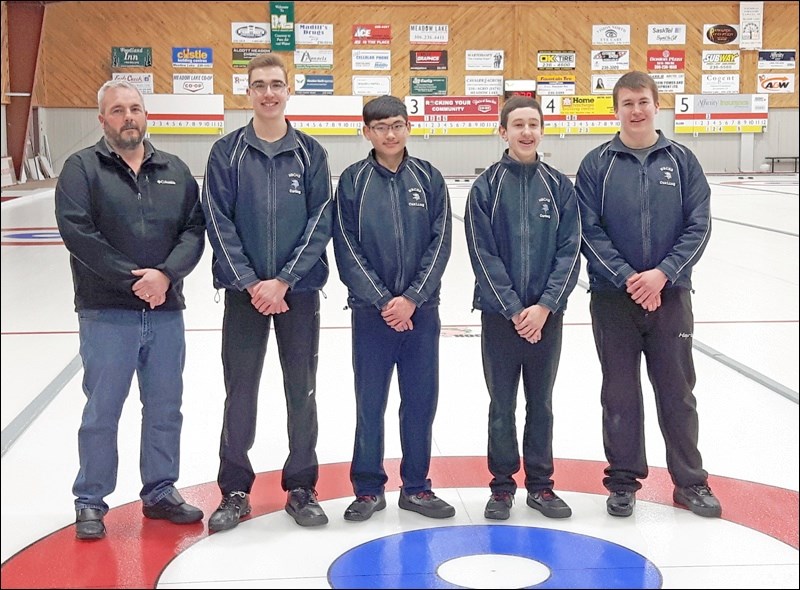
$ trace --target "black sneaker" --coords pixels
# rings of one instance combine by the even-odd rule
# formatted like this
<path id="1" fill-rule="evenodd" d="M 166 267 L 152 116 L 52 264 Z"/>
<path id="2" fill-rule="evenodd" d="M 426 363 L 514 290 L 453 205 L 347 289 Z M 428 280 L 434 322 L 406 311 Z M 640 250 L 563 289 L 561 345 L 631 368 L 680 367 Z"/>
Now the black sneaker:
<path id="1" fill-rule="evenodd" d="M 176 524 L 186 524 L 195 523 L 201 520 L 205 514 L 198 508 L 188 504 L 175 489 L 171 494 L 167 495 L 154 505 L 143 505 L 142 509 L 144 516 L 150 519 L 164 519 Z"/>
<path id="2" fill-rule="evenodd" d="M 355 500 L 349 505 L 344 514 L 344 519 L 348 521 L 363 521 L 367 520 L 372 516 L 374 512 L 385 509 L 386 503 L 384 495 L 382 494 L 376 496 L 371 495 L 361 496 L 357 496 Z"/>
<path id="3" fill-rule="evenodd" d="M 721 506 L 718 500 L 713 494 L 709 486 L 707 485 L 694 485 L 683 488 L 679 487 L 675 487 L 673 495 L 674 502 L 687 508 L 697 515 L 707 517 L 720 517 L 722 512 Z"/>
<path id="4" fill-rule="evenodd" d="M 315 490 L 308 488 L 296 488 L 289 491 L 287 495 L 287 501 L 285 507 L 286 512 L 292 516 L 299 526 L 316 526 L 323 525 L 328 523 L 328 519 L 322 508 L 318 503 L 316 499 L 317 494 Z"/>
<path id="5" fill-rule="evenodd" d="M 622 517 L 630 517 L 633 511 L 636 501 L 635 496 L 635 492 L 631 491 L 624 491 L 618 490 L 611 492 L 606 502 L 608 515 Z"/>
<path id="6" fill-rule="evenodd" d="M 216 532 L 231 529 L 237 526 L 240 520 L 252 512 L 248 494 L 242 491 L 233 491 L 223 496 L 222 500 L 218 508 L 211 516 L 209 520 L 209 531 Z"/>
<path id="7" fill-rule="evenodd" d="M 549 488 L 534 492 L 529 492 L 527 496 L 527 505 L 532 508 L 539 511 L 545 516 L 549 518 L 569 518 L 572 514 L 571 508 Z"/>
<path id="8" fill-rule="evenodd" d="M 485 518 L 495 520 L 506 520 L 510 517 L 510 513 L 514 500 L 514 495 L 508 491 L 500 491 L 493 493 L 486 505 L 484 513 Z"/>
<path id="9" fill-rule="evenodd" d="M 76 516 L 76 538 L 83 540 L 97 540 L 105 537 L 106 531 L 103 521 L 103 513 L 100 509 L 84 508 L 77 511 Z"/>
<path id="10" fill-rule="evenodd" d="M 399 498 L 399 507 L 402 509 L 416 512 L 424 516 L 432 518 L 447 518 L 455 515 L 455 508 L 439 498 L 431 491 L 428 490 L 412 495 L 408 495 L 401 491 Z"/>

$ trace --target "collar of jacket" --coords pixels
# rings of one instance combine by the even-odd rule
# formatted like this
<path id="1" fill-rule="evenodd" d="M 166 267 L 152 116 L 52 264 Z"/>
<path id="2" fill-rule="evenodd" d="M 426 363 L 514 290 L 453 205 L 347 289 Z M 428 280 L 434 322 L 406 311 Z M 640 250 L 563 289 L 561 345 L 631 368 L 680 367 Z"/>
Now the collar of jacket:
<path id="1" fill-rule="evenodd" d="M 500 161 L 503 165 L 509 168 L 513 172 L 519 174 L 523 173 L 534 174 L 537 172 L 541 160 L 537 158 L 536 162 L 530 163 L 523 163 L 511 157 L 507 147 L 504 151 Z"/>
<path id="2" fill-rule="evenodd" d="M 636 150 L 628 147 L 620 140 L 620 132 L 617 132 L 615 136 L 612 139 L 609 149 L 615 151 L 633 154 Z M 670 141 L 664 136 L 661 130 L 656 130 L 658 137 L 657 141 L 652 147 L 653 150 L 666 148 L 670 145 Z"/>
<path id="3" fill-rule="evenodd" d="M 269 142 L 276 145 L 276 153 L 280 153 L 293 151 L 299 147 L 299 141 L 296 130 L 292 126 L 289 120 L 285 119 L 287 126 L 287 131 L 285 135 L 275 142 Z M 262 141 L 256 134 L 254 127 L 253 119 L 251 119 L 244 129 L 244 139 L 247 144 L 260 152 L 265 153 L 262 147 Z"/>
<path id="4" fill-rule="evenodd" d="M 408 150 L 404 147 L 403 158 L 396 172 L 390 170 L 378 162 L 375 156 L 375 150 L 374 148 L 369 151 L 368 159 L 373 168 L 382 175 L 386 177 L 392 177 L 402 172 L 406 166 L 409 158 Z"/>
<path id="5" fill-rule="evenodd" d="M 163 166 L 168 164 L 168 160 L 159 152 L 154 147 L 146 138 L 143 141 L 145 153 L 144 152 L 143 164 L 147 162 L 151 163 L 155 165 Z M 101 158 L 109 161 L 113 161 L 120 156 L 111 150 L 105 138 L 103 136 L 95 145 L 95 151 Z"/>

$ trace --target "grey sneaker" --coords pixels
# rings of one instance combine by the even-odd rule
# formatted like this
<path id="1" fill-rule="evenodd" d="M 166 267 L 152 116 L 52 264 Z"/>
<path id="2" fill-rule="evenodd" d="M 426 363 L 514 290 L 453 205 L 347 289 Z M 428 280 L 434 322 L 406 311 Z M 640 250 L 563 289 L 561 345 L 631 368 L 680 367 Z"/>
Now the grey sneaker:
<path id="1" fill-rule="evenodd" d="M 485 518 L 495 520 L 507 520 L 510 516 L 510 510 L 514 501 L 514 495 L 508 491 L 500 491 L 493 493 L 485 508 L 484 514 Z"/>
<path id="2" fill-rule="evenodd" d="M 439 498 L 432 491 L 428 490 L 412 495 L 408 495 L 401 491 L 399 498 L 399 507 L 402 509 L 416 512 L 424 516 L 432 518 L 447 518 L 455 515 L 455 508 Z"/>
<path id="3" fill-rule="evenodd" d="M 310 488 L 294 488 L 288 492 L 285 510 L 288 514 L 292 516 L 298 525 L 303 526 L 318 526 L 328 524 L 328 519 L 324 511 L 316 500 L 317 492 Z"/>
<path id="4" fill-rule="evenodd" d="M 540 512 L 545 516 L 549 518 L 569 518 L 572 514 L 571 508 L 549 488 L 545 489 L 530 493 L 530 491 L 527 496 L 527 502 L 528 506 Z"/>
<path id="5" fill-rule="evenodd" d="M 697 515 L 707 517 L 720 517 L 722 512 L 721 506 L 718 500 L 713 494 L 709 486 L 705 485 L 694 485 L 682 488 L 677 486 L 674 490 L 673 497 L 674 502 L 687 508 Z"/>
<path id="6" fill-rule="evenodd" d="M 608 514 L 613 516 L 624 517 L 631 516 L 636 502 L 635 496 L 635 492 L 618 490 L 616 491 L 612 491 L 606 501 Z"/>
<path id="7" fill-rule="evenodd" d="M 371 495 L 361 496 L 357 496 L 355 500 L 349 505 L 344 514 L 344 519 L 348 521 L 363 521 L 367 520 L 372 516 L 374 512 L 385 509 L 386 503 L 384 495 L 382 494 L 376 496 Z"/>
<path id="8" fill-rule="evenodd" d="M 223 496 L 222 500 L 217 510 L 213 513 L 209 519 L 209 531 L 214 532 L 231 529 L 237 526 L 240 520 L 251 513 L 251 508 L 248 494 L 242 491 L 233 491 Z"/>

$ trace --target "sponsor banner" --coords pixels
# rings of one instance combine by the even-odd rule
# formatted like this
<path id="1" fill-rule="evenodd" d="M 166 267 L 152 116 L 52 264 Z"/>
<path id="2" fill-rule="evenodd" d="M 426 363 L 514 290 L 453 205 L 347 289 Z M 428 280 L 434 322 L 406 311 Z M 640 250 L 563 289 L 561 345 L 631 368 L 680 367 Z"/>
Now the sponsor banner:
<path id="1" fill-rule="evenodd" d="M 333 49 L 298 49 L 294 51 L 294 57 L 293 61 L 294 65 L 297 69 L 332 69 L 333 63 Z"/>
<path id="2" fill-rule="evenodd" d="M 295 41 L 297 45 L 333 45 L 333 24 L 317 24 L 297 23 L 295 26 Z"/>
<path id="3" fill-rule="evenodd" d="M 334 79 L 332 75 L 302 74 L 294 74 L 293 94 L 330 95 L 334 94 Z"/>
<path id="4" fill-rule="evenodd" d="M 734 45 L 739 45 L 739 24 L 705 24 L 703 31 L 703 44 Z"/>
<path id="5" fill-rule="evenodd" d="M 794 70 L 796 66 L 796 50 L 766 50 L 758 52 L 758 69 L 789 69 Z"/>
<path id="6" fill-rule="evenodd" d="M 466 70 L 503 70 L 504 64 L 504 50 L 466 50 Z"/>
<path id="7" fill-rule="evenodd" d="M 271 52 L 270 48 L 232 48 L 232 66 L 236 69 L 246 69 L 250 61 L 254 58 Z"/>
<path id="8" fill-rule="evenodd" d="M 714 51 L 716 50 L 706 51 L 702 51 L 702 70 L 739 70 L 740 58 L 740 51 L 736 50 Z"/>
<path id="9" fill-rule="evenodd" d="M 592 25 L 592 45 L 630 45 L 630 25 Z"/>
<path id="10" fill-rule="evenodd" d="M 391 25 L 387 24 L 356 24 L 352 26 L 352 41 L 353 45 L 389 45 L 391 42 Z"/>
<path id="11" fill-rule="evenodd" d="M 154 94 L 154 75 L 151 73 L 112 73 L 112 80 L 123 80 L 128 82 L 137 87 L 141 94 Z"/>
<path id="12" fill-rule="evenodd" d="M 444 50 L 442 51 L 410 51 L 410 70 L 448 70 L 448 52 Z"/>
<path id="13" fill-rule="evenodd" d="M 499 96 L 503 94 L 503 76 L 465 76 L 465 94 L 469 96 L 490 96 L 495 95 Z"/>
<path id="14" fill-rule="evenodd" d="M 410 24 L 409 35 L 409 40 L 411 44 L 446 44 L 449 40 L 449 25 L 445 24 Z"/>
<path id="15" fill-rule="evenodd" d="M 544 135 L 598 134 L 613 134 L 620 130 L 619 124 L 613 109 L 613 96 L 551 96 L 545 95 L 539 92 L 539 99 L 544 115 Z"/>
<path id="16" fill-rule="evenodd" d="M 738 94 L 740 86 L 740 74 L 701 74 L 701 90 L 702 94 Z"/>
<path id="17" fill-rule="evenodd" d="M 359 96 L 317 96 L 295 95 L 286 104 L 286 118 L 290 120 L 293 127 L 312 135 L 347 135 L 354 136 L 360 134 L 363 123 L 362 112 L 364 99 Z"/>
<path id="18" fill-rule="evenodd" d="M 134 67 L 152 67 L 153 63 L 152 56 L 152 47 L 112 47 L 111 64 L 111 68 Z"/>
<path id="19" fill-rule="evenodd" d="M 352 50 L 352 70 L 372 70 L 391 71 L 391 50 Z"/>
<path id="20" fill-rule="evenodd" d="M 213 74 L 173 74 L 173 94 L 213 94 Z"/>
<path id="21" fill-rule="evenodd" d="M 762 133 L 767 131 L 769 96 L 757 94 L 717 96 L 697 95 L 681 95 L 675 97 L 675 133 L 705 134 L 710 133 Z"/>
<path id="22" fill-rule="evenodd" d="M 447 96 L 447 77 L 410 77 L 410 95 Z"/>
<path id="23" fill-rule="evenodd" d="M 757 93 L 770 93 L 774 94 L 781 93 L 794 93 L 795 89 L 795 73 L 776 73 L 774 74 L 757 74 Z"/>
<path id="24" fill-rule="evenodd" d="M 504 81 L 504 89 L 503 98 L 507 99 L 513 96 L 521 96 L 533 98 L 536 98 L 536 84 L 535 80 L 525 79 L 512 80 L 511 78 Z"/>
<path id="25" fill-rule="evenodd" d="M 270 31 L 269 24 L 265 22 L 231 22 L 231 42 L 235 44 L 270 44 Z"/>
<path id="26" fill-rule="evenodd" d="M 649 75 L 655 81 L 659 94 L 677 94 L 685 92 L 685 73 L 653 73 Z"/>
<path id="27" fill-rule="evenodd" d="M 510 92 L 535 92 L 536 88 L 536 81 L 531 79 L 506 79 L 504 82 L 504 90 Z M 525 94 L 529 96 L 533 96 L 533 94 Z"/>
<path id="28" fill-rule="evenodd" d="M 173 67 L 204 68 L 213 68 L 213 49 L 209 47 L 172 47 L 172 63 Z"/>
<path id="29" fill-rule="evenodd" d="M 275 2 L 271 1 L 269 4 L 271 29 L 270 34 L 271 43 L 273 51 L 295 51 L 294 16 L 294 2 Z"/>
<path id="30" fill-rule="evenodd" d="M 576 51 L 537 51 L 537 69 L 542 70 L 547 70 L 576 69 Z"/>
<path id="31" fill-rule="evenodd" d="M 592 90 L 592 94 L 601 95 L 609 95 L 613 94 L 613 89 L 617 81 L 621 78 L 623 74 L 603 74 L 601 75 L 592 75 L 592 80 L 591 84 Z"/>
<path id="32" fill-rule="evenodd" d="M 195 135 L 220 135 L 224 133 L 224 95 L 205 94 L 197 95 L 154 94 L 149 96 L 147 101 L 148 119 L 148 133 L 152 134 Z"/>
<path id="33" fill-rule="evenodd" d="M 500 98 L 496 96 L 406 96 L 405 101 L 412 127 L 411 131 L 412 135 L 491 135 L 496 133 L 499 119 Z"/>
<path id="34" fill-rule="evenodd" d="M 630 50 L 604 50 L 594 51 L 591 51 L 591 70 L 628 70 L 630 67 Z"/>
<path id="35" fill-rule="evenodd" d="M 647 51 L 647 55 L 648 71 L 683 71 L 685 68 L 685 50 L 665 49 L 653 49 Z"/>
<path id="36" fill-rule="evenodd" d="M 566 75 L 543 75 L 537 76 L 537 94 L 541 95 L 558 96 L 567 96 L 575 94 L 576 84 L 576 75 L 568 74 Z"/>
<path id="37" fill-rule="evenodd" d="M 682 24 L 648 24 L 648 45 L 686 45 L 686 25 Z"/>
<path id="38" fill-rule="evenodd" d="M 352 94 L 359 96 L 382 96 L 391 94 L 391 76 L 352 76 Z"/>
<path id="39" fill-rule="evenodd" d="M 747 50 L 762 49 L 763 13 L 763 1 L 757 2 L 739 2 L 740 13 L 739 24 L 741 31 L 740 48 Z"/>
<path id="40" fill-rule="evenodd" d="M 248 74 L 232 74 L 232 91 L 233 95 L 246 95 L 248 86 Z"/>

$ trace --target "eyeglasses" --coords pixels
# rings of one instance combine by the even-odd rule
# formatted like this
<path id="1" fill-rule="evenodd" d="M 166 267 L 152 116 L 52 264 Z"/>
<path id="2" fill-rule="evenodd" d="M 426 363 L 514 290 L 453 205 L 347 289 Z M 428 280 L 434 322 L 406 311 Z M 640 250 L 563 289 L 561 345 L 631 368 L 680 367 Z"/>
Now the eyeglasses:
<path id="1" fill-rule="evenodd" d="M 401 133 L 407 127 L 407 123 L 403 122 L 398 122 L 391 125 L 382 124 L 378 124 L 370 127 L 371 130 L 379 134 L 384 135 L 388 133 L 390 129 L 394 135 Z"/>
<path id="2" fill-rule="evenodd" d="M 274 93 L 278 93 L 284 90 L 288 86 L 284 81 L 274 80 L 269 82 L 257 81 L 249 85 L 250 89 L 259 94 L 265 94 L 268 88 Z"/>

